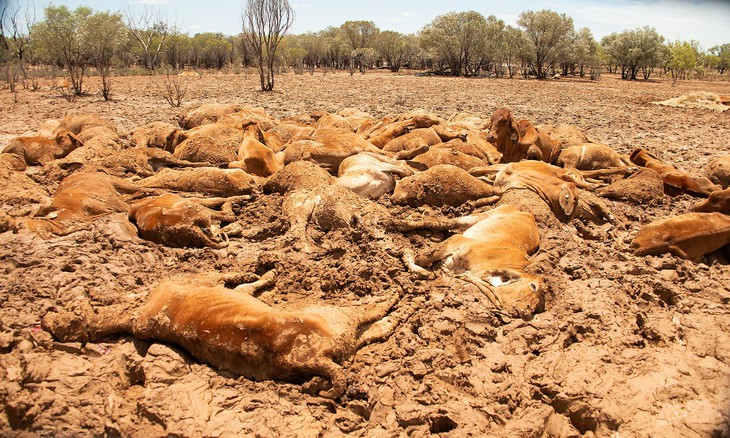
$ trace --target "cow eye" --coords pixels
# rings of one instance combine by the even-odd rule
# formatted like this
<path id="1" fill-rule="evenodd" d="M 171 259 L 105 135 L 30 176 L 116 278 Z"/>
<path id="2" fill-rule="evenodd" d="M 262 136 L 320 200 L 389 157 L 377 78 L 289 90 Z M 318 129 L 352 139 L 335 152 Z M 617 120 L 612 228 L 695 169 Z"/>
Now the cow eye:
<path id="1" fill-rule="evenodd" d="M 536 283 L 532 282 L 530 282 L 529 285 L 532 290 L 536 292 L 538 289 L 538 285 Z"/>

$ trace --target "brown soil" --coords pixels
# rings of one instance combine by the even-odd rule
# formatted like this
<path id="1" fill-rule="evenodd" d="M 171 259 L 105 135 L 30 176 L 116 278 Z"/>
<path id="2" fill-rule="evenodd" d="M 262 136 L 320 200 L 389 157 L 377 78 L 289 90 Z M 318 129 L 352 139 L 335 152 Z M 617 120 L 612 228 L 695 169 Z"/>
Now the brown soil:
<path id="1" fill-rule="evenodd" d="M 593 239 L 581 239 L 569 225 L 541 225 L 541 247 L 532 260 L 551 288 L 545 311 L 530 320 L 502 321 L 476 288 L 452 279 L 419 280 L 383 244 L 419 249 L 445 237 L 442 233 L 394 233 L 385 240 L 353 228 L 312 235 L 320 250 L 310 255 L 296 251 L 283 231 L 281 194 L 261 195 L 236 212 L 241 221 L 262 230 L 250 239 L 233 239 L 228 249 L 178 249 L 130 240 L 113 225 L 114 218 L 99 220 L 91 228 L 46 241 L 25 233 L 0 233 L 0 435 L 255 436 L 384 436 L 446 434 L 457 436 L 635 436 L 730 436 L 730 268 L 722 253 L 692 263 L 669 255 L 638 257 L 629 252 L 629 242 L 640 226 L 660 217 L 687 212 L 696 199 L 688 195 L 662 196 L 638 206 L 627 201 L 605 201 L 625 227 L 594 229 Z M 142 298 L 162 279 L 189 271 L 263 271 L 275 266 L 280 275 L 276 285 L 259 296 L 269 304 L 320 302 L 345 306 L 398 292 L 404 296 L 392 312 L 404 320 L 388 340 L 366 346 L 344 363 L 349 389 L 336 401 L 307 394 L 300 382 L 250 381 L 202 364 L 177 347 L 122 336 L 88 344 L 55 342 L 39 325 L 48 310 L 72 309 L 83 300 L 99 306 Z M 214 102 L 264 107 L 274 117 L 351 107 L 379 116 L 422 108 L 445 117 L 464 110 L 486 118 L 498 107 L 508 106 L 516 116 L 540 124 L 575 124 L 593 139 L 627 153 L 640 146 L 689 173 L 703 175 L 708 161 L 730 153 L 730 112 L 662 107 L 650 104 L 699 90 L 730 95 L 730 82 L 621 81 L 607 74 L 600 81 L 468 79 L 381 74 L 318 74 L 278 76 L 274 93 L 258 93 L 256 76 L 208 74 L 186 79 L 189 89 L 186 105 Z M 72 109 L 110 117 L 123 132 L 152 121 L 174 122 L 179 109 L 169 107 L 160 96 L 158 77 L 114 77 L 112 102 L 101 101 L 97 78 L 86 80 L 93 94 L 69 103 L 45 86 L 38 91 L 19 90 L 16 103 L 10 91 L 0 90 L 0 148 L 15 136 L 33 134 L 45 119 L 60 117 Z M 56 190 L 31 168 L 23 176 L 2 181 L 2 221 L 30 214 Z M 391 205 L 387 197 L 379 203 L 397 217 L 408 214 L 408 208 Z M 439 210 L 447 216 L 471 212 L 465 206 Z"/>

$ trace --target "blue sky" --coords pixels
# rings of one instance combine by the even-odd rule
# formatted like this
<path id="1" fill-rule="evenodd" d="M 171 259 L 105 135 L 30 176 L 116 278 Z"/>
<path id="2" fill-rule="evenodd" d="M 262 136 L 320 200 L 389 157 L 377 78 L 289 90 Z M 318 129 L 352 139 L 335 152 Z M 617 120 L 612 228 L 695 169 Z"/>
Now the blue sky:
<path id="1" fill-rule="evenodd" d="M 297 15 L 291 33 L 321 30 L 329 26 L 338 26 L 348 20 L 371 20 L 382 30 L 392 30 L 404 33 L 415 33 L 437 16 L 452 11 L 477 11 L 485 16 L 494 15 L 515 27 L 519 13 L 528 10 L 549 9 L 572 16 L 576 29 L 587 26 L 597 39 L 611 33 L 648 25 L 653 27 L 668 40 L 698 40 L 704 49 L 723 43 L 730 43 L 730 0 L 567 0 L 545 1 L 512 0 L 502 1 L 451 0 L 447 1 L 411 0 L 289 0 Z M 49 4 L 66 5 L 72 9 L 80 5 L 89 6 L 96 10 L 121 11 L 150 5 L 174 16 L 181 30 L 190 34 L 202 32 L 221 32 L 225 34 L 237 34 L 240 30 L 240 16 L 245 0 L 116 0 L 94 1 L 70 0 L 34 0 L 38 20 L 43 17 L 43 8 Z M 19 2 L 23 7 L 29 0 L 9 0 Z"/>

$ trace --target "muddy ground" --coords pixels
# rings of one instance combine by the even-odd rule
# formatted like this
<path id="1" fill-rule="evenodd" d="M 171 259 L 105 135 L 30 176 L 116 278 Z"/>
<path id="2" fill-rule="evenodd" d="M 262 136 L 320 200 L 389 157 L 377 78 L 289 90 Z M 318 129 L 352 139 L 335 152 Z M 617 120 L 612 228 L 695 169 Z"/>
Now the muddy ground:
<path id="1" fill-rule="evenodd" d="M 104 220 L 68 236 L 44 240 L 26 232 L 0 234 L 0 434 L 4 436 L 67 436 L 102 435 L 143 436 L 423 436 L 440 433 L 451 436 L 730 436 L 730 268 L 722 253 L 692 263 L 669 255 L 635 257 L 627 247 L 639 227 L 656 218 L 687 212 L 696 199 L 684 193 L 642 205 L 606 200 L 624 226 L 602 232 L 596 240 L 583 239 L 568 225 L 540 224 L 541 241 L 533 269 L 544 276 L 550 289 L 545 311 L 528 320 L 501 320 L 478 290 L 454 279 L 421 280 L 406 271 L 395 253 L 385 246 L 425 248 L 446 236 L 438 233 L 395 234 L 380 242 L 357 229 L 313 235 L 320 248 L 312 256 L 297 252 L 283 233 L 280 196 L 260 196 L 235 212 L 242 223 L 267 229 L 251 239 L 233 239 L 227 249 L 179 249 L 119 238 Z M 82 300 L 100 306 L 143 298 L 161 279 L 192 271 L 263 271 L 273 267 L 281 274 L 276 284 L 259 297 L 272 305 L 319 302 L 348 306 L 397 293 L 402 296 L 392 313 L 404 320 L 388 340 L 364 347 L 344 363 L 349 389 L 335 402 L 304 392 L 301 382 L 251 381 L 200 363 L 178 347 L 121 336 L 96 343 L 59 343 L 39 327 L 42 316 L 51 310 L 69 309 Z M 668 81 L 626 82 L 605 74 L 600 81 L 468 79 L 366 73 L 280 75 L 274 93 L 258 93 L 256 76 L 205 74 L 200 78 L 187 78 L 186 105 L 214 102 L 260 106 L 276 117 L 353 107 L 378 117 L 422 107 L 443 117 L 465 110 L 486 118 L 502 105 L 537 124 L 575 124 L 595 139 L 625 153 L 640 146 L 683 169 L 701 175 L 710 159 L 730 153 L 730 112 L 660 107 L 650 104 L 696 90 L 730 94 L 730 82 Z M 46 118 L 58 118 L 74 109 L 110 117 L 122 132 L 151 121 L 173 121 L 178 111 L 161 98 L 159 77 L 114 77 L 112 102 L 101 100 L 96 77 L 87 79 L 86 87 L 92 94 L 69 103 L 45 83 L 40 90 L 0 91 L 0 147 L 15 136 L 32 134 Z M 10 216 L 28 216 L 56 188 L 31 169 L 25 172 L 46 190 L 1 209 Z M 3 196 L 21 200 L 24 194 L 4 181 Z M 439 211 L 450 216 L 471 212 L 468 205 Z M 384 198 L 380 202 L 397 216 L 409 214 Z"/>

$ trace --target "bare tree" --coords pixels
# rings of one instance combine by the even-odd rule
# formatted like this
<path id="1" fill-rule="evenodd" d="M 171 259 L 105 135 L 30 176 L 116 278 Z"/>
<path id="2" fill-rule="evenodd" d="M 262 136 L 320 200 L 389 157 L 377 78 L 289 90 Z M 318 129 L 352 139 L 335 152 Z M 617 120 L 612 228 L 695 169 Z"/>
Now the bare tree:
<path id="1" fill-rule="evenodd" d="M 287 0 L 248 0 L 242 15 L 243 36 L 250 51 L 253 55 L 258 64 L 261 87 L 261 91 L 272 91 L 274 86 L 274 65 L 277 49 L 283 38 L 293 23 L 294 17 L 294 12 Z"/>
<path id="2" fill-rule="evenodd" d="M 159 8 L 153 8 L 146 6 L 137 10 L 130 9 L 125 12 L 124 16 L 132 38 L 142 50 L 142 58 L 145 68 L 152 70 L 157 66 L 159 56 L 169 41 L 177 32 L 176 25 L 170 22 Z"/>
<path id="3" fill-rule="evenodd" d="M 26 62 L 31 49 L 31 28 L 35 21 L 35 6 L 30 2 L 26 7 L 24 16 L 21 16 L 21 7 L 17 4 L 13 5 L 12 1 L 6 2 L 0 2 L 0 46 L 3 50 L 7 51 L 12 58 L 17 59 L 24 78 L 27 78 Z"/>

